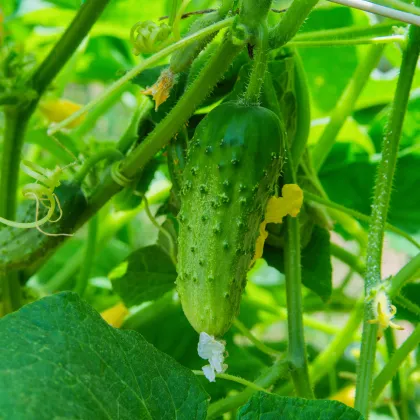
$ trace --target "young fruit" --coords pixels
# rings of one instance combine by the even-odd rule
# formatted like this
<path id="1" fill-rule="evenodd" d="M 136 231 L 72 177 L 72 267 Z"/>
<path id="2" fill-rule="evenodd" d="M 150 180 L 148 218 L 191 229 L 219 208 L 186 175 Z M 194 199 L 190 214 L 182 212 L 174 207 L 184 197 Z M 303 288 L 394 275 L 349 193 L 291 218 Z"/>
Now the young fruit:
<path id="1" fill-rule="evenodd" d="M 8 226 L 0 229 L 0 273 L 18 269 L 22 269 L 27 267 L 40 258 L 46 256 L 49 250 L 53 248 L 64 239 L 64 236 L 49 236 L 35 229 L 21 229 Z M 74 183 L 63 181 L 55 191 L 60 203 L 62 211 L 62 217 L 57 223 L 48 222 L 41 227 L 48 234 L 55 234 L 72 233 L 74 229 L 77 219 L 86 206 L 86 199 L 79 185 Z M 20 211 L 21 215 L 21 221 L 33 221 L 36 210 L 36 203 L 32 201 L 25 203 L 24 212 Z M 39 218 L 43 217 L 47 210 L 45 209 L 39 213 Z"/>
<path id="2" fill-rule="evenodd" d="M 274 186 L 280 173 L 284 157 L 285 128 L 283 124 L 273 112 L 263 107 L 242 105 L 235 102 L 227 102 L 214 109 L 201 121 L 189 146 L 187 163 L 184 172 L 181 196 L 178 266 L 177 287 L 185 315 L 198 333 L 204 332 L 212 336 L 222 336 L 229 328 L 238 312 L 242 293 L 246 283 L 246 275 L 255 252 L 255 245 L 268 200 L 272 196 Z"/>

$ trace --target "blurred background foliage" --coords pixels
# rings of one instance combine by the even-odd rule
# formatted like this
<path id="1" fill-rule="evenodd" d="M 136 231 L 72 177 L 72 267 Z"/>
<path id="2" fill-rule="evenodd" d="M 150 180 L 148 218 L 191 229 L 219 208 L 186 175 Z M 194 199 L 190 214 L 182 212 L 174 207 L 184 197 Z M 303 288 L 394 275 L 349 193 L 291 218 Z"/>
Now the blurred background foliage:
<path id="1" fill-rule="evenodd" d="M 374 179 L 387 117 L 395 89 L 402 53 L 399 45 L 387 45 L 378 68 L 374 70 L 357 102 L 355 110 L 341 129 L 334 146 L 319 174 L 322 183 L 331 200 L 368 215 L 370 211 Z M 86 104 L 112 82 L 148 55 L 134 57 L 129 40 L 130 27 L 139 20 L 156 20 L 168 13 L 170 1 L 112 0 L 102 17 L 47 91 L 45 98 L 65 98 L 80 104 Z M 118 198 L 99 212 L 99 240 L 85 297 L 98 311 L 106 310 L 123 298 L 113 290 L 109 273 L 134 251 L 159 242 L 159 233 L 136 200 L 127 206 L 118 207 Z M 24 63 L 17 71 L 24 75 L 45 57 L 71 20 L 82 2 L 78 0 L 4 0 L 0 7 L 4 15 L 2 57 L 13 51 L 24 57 Z M 314 146 L 368 46 L 345 46 L 323 48 L 299 48 L 310 87 L 312 118 L 309 145 Z M 150 342 L 188 367 L 198 369 L 202 363 L 196 353 L 197 337 L 185 318 L 176 298 L 170 290 L 153 302 L 141 295 L 124 327 L 137 329 Z M 389 218 L 391 223 L 420 240 L 420 72 L 417 72 L 405 121 Z M 279 351 L 286 348 L 286 326 L 284 313 L 266 309 L 270 307 L 285 307 L 284 277 L 279 270 L 262 261 L 251 272 L 239 319 L 257 335 Z M 71 134 L 61 134 L 56 138 L 69 149 L 85 154 L 116 143 L 125 131 L 136 108 L 151 103 L 140 94 L 141 86 L 129 83 L 102 106 L 94 118 L 88 118 Z M 361 279 L 333 256 L 332 277 L 334 290 L 327 304 L 309 287 L 304 290 L 305 311 L 323 324 L 333 324 L 337 331 L 345 321 L 347 312 L 362 291 Z M 74 288 L 82 262 L 87 228 L 83 228 L 70 240 L 32 277 L 29 271 L 28 296 Z M 73 159 L 61 146 L 45 133 L 50 121 L 39 109 L 31 121 L 24 150 L 25 158 L 39 162 L 45 167 L 68 164 Z M 362 26 L 377 23 L 377 18 L 362 12 L 330 4 L 322 4 L 310 16 L 301 29 L 302 33 L 326 29 Z M 260 352 L 234 328 L 228 335 L 229 372 L 253 380 L 256 372 L 271 363 L 271 358 Z M 165 160 L 160 156 L 156 160 L 147 183 L 142 187 L 152 196 L 159 196 L 150 206 L 158 221 L 176 225 L 167 214 L 167 202 L 161 207 L 162 199 L 168 197 L 169 181 Z M 345 385 L 351 384 L 357 361 L 357 344 L 353 345 L 335 367 L 316 387 L 317 397 L 326 398 Z M 392 275 L 418 251 L 412 244 L 394 234 L 387 234 L 384 258 L 384 276 Z M 331 332 L 307 327 L 310 361 L 330 342 Z M 357 254 L 358 246 L 336 223 L 331 234 L 331 241 Z M 210 385 L 202 381 L 213 398 L 223 396 L 237 388 L 233 383 L 222 381 Z M 218 2 L 195 0 L 190 2 L 187 11 L 214 7 Z M 407 320 L 416 321 L 409 312 L 401 310 L 397 315 L 407 328 L 404 337 L 412 329 Z M 410 296 L 420 296 L 419 276 L 411 285 Z M 411 359 L 404 374 L 411 375 L 419 365 Z M 378 418 L 390 418 L 385 404 L 377 413 Z M 324 264 L 314 276 L 331 276 Z M 154 305 L 158 315 L 147 319 L 147 308 Z M 181 22 L 184 32 L 196 18 L 192 17 Z M 380 364 L 387 358 L 384 345 L 380 343 Z M 146 87 L 158 72 L 139 80 Z M 319 243 L 315 241 L 307 253 L 319 252 Z M 288 3 L 274 1 L 274 7 L 281 9 Z M 328 242 L 325 251 L 327 259 L 331 260 Z M 21 176 L 21 185 L 28 183 L 28 177 Z M 0 131 L 4 130 L 2 117 L 0 113 Z M 270 19 L 276 21 L 277 15 L 272 13 Z M 139 311 L 144 316 L 135 318 Z"/>

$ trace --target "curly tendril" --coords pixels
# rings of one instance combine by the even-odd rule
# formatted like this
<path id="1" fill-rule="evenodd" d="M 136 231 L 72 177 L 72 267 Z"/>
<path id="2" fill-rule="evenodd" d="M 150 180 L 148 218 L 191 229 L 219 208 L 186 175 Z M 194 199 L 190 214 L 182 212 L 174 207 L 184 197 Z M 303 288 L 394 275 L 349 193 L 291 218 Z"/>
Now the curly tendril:
<path id="1" fill-rule="evenodd" d="M 132 52 L 136 55 L 143 53 L 151 53 L 155 52 L 164 46 L 165 41 L 168 39 L 171 33 L 171 28 L 167 24 L 163 23 L 159 25 L 151 21 L 140 21 L 133 25 L 130 32 L 130 40 L 134 48 Z"/>
<path id="2" fill-rule="evenodd" d="M 24 198 L 32 199 L 36 201 L 35 222 L 17 222 L 0 217 L 0 223 L 16 228 L 25 229 L 35 228 L 47 236 L 72 236 L 68 234 L 52 234 L 41 230 L 41 226 L 48 222 L 55 223 L 61 219 L 62 215 L 62 209 L 58 198 L 54 191 L 60 184 L 61 173 L 65 168 L 58 167 L 54 170 L 49 170 L 41 167 L 35 163 L 24 160 L 21 165 L 24 172 L 36 180 L 36 182 L 25 185 L 22 190 Z M 38 220 L 39 210 L 41 204 L 48 209 L 46 216 Z M 56 219 L 52 219 L 57 206 L 60 215 Z"/>

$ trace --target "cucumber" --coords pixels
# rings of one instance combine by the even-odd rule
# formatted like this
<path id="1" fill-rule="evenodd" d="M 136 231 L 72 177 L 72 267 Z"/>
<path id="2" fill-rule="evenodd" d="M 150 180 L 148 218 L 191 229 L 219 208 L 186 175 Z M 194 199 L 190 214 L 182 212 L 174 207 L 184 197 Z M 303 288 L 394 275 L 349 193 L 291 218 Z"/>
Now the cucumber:
<path id="1" fill-rule="evenodd" d="M 65 236 L 49 236 L 44 234 L 36 229 L 21 229 L 9 227 L 0 228 L 0 272 L 3 273 L 28 267 L 34 262 L 47 254 L 49 250 L 54 249 L 59 243 L 65 239 Z M 63 181 L 60 186 L 55 191 L 61 206 L 63 214 L 61 219 L 55 223 L 48 222 L 42 226 L 42 230 L 49 233 L 54 234 L 64 233 L 69 234 L 73 232 L 75 226 L 79 216 L 86 208 L 87 202 L 79 184 Z M 25 202 L 18 211 L 19 217 L 23 222 L 28 221 L 35 221 L 36 205 L 34 201 L 29 202 Z M 41 209 L 38 218 L 42 218 L 46 213 L 46 209 Z"/>
<path id="2" fill-rule="evenodd" d="M 284 124 L 271 110 L 256 106 L 248 106 L 233 102 L 227 102 L 215 108 L 200 122 L 189 145 L 187 162 L 183 175 L 183 183 L 181 193 L 181 209 L 178 216 L 179 222 L 178 269 L 177 288 L 185 315 L 196 331 L 220 337 L 229 329 L 239 310 L 241 296 L 246 284 L 246 275 L 255 252 L 255 244 L 268 200 L 272 194 L 284 160 L 286 135 Z"/>

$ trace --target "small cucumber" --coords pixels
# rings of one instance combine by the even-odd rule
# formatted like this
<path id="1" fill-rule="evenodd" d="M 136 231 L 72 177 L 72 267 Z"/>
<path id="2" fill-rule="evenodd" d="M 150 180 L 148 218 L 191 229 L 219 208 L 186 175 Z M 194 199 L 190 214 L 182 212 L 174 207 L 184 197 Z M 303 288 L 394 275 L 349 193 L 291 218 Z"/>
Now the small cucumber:
<path id="1" fill-rule="evenodd" d="M 227 102 L 215 108 L 200 122 L 189 145 L 187 163 L 184 171 L 181 195 L 181 209 L 178 217 L 180 221 L 177 288 L 186 317 L 197 332 L 205 332 L 214 336 L 222 336 L 230 327 L 239 310 L 241 296 L 246 283 L 246 275 L 255 252 L 255 244 L 268 200 L 271 196 L 283 164 L 286 135 L 284 125 L 272 111 L 262 107 L 242 105 L 236 102 Z"/>
<path id="2" fill-rule="evenodd" d="M 9 227 L 5 227 L 0 230 L 0 273 L 6 273 L 13 270 L 26 268 L 38 259 L 48 253 L 49 250 L 55 248 L 57 244 L 64 240 L 65 236 L 49 236 L 42 233 L 36 229 L 21 229 Z M 60 186 L 55 191 L 60 203 L 63 212 L 62 217 L 58 222 L 54 223 L 48 222 L 42 226 L 42 230 L 51 234 L 72 233 L 75 225 L 80 214 L 85 209 L 87 202 L 79 184 L 63 181 Z M 21 221 L 34 221 L 36 210 L 35 202 L 25 202 L 19 210 Z M 38 218 L 42 218 L 46 213 L 46 209 L 40 210 Z"/>

